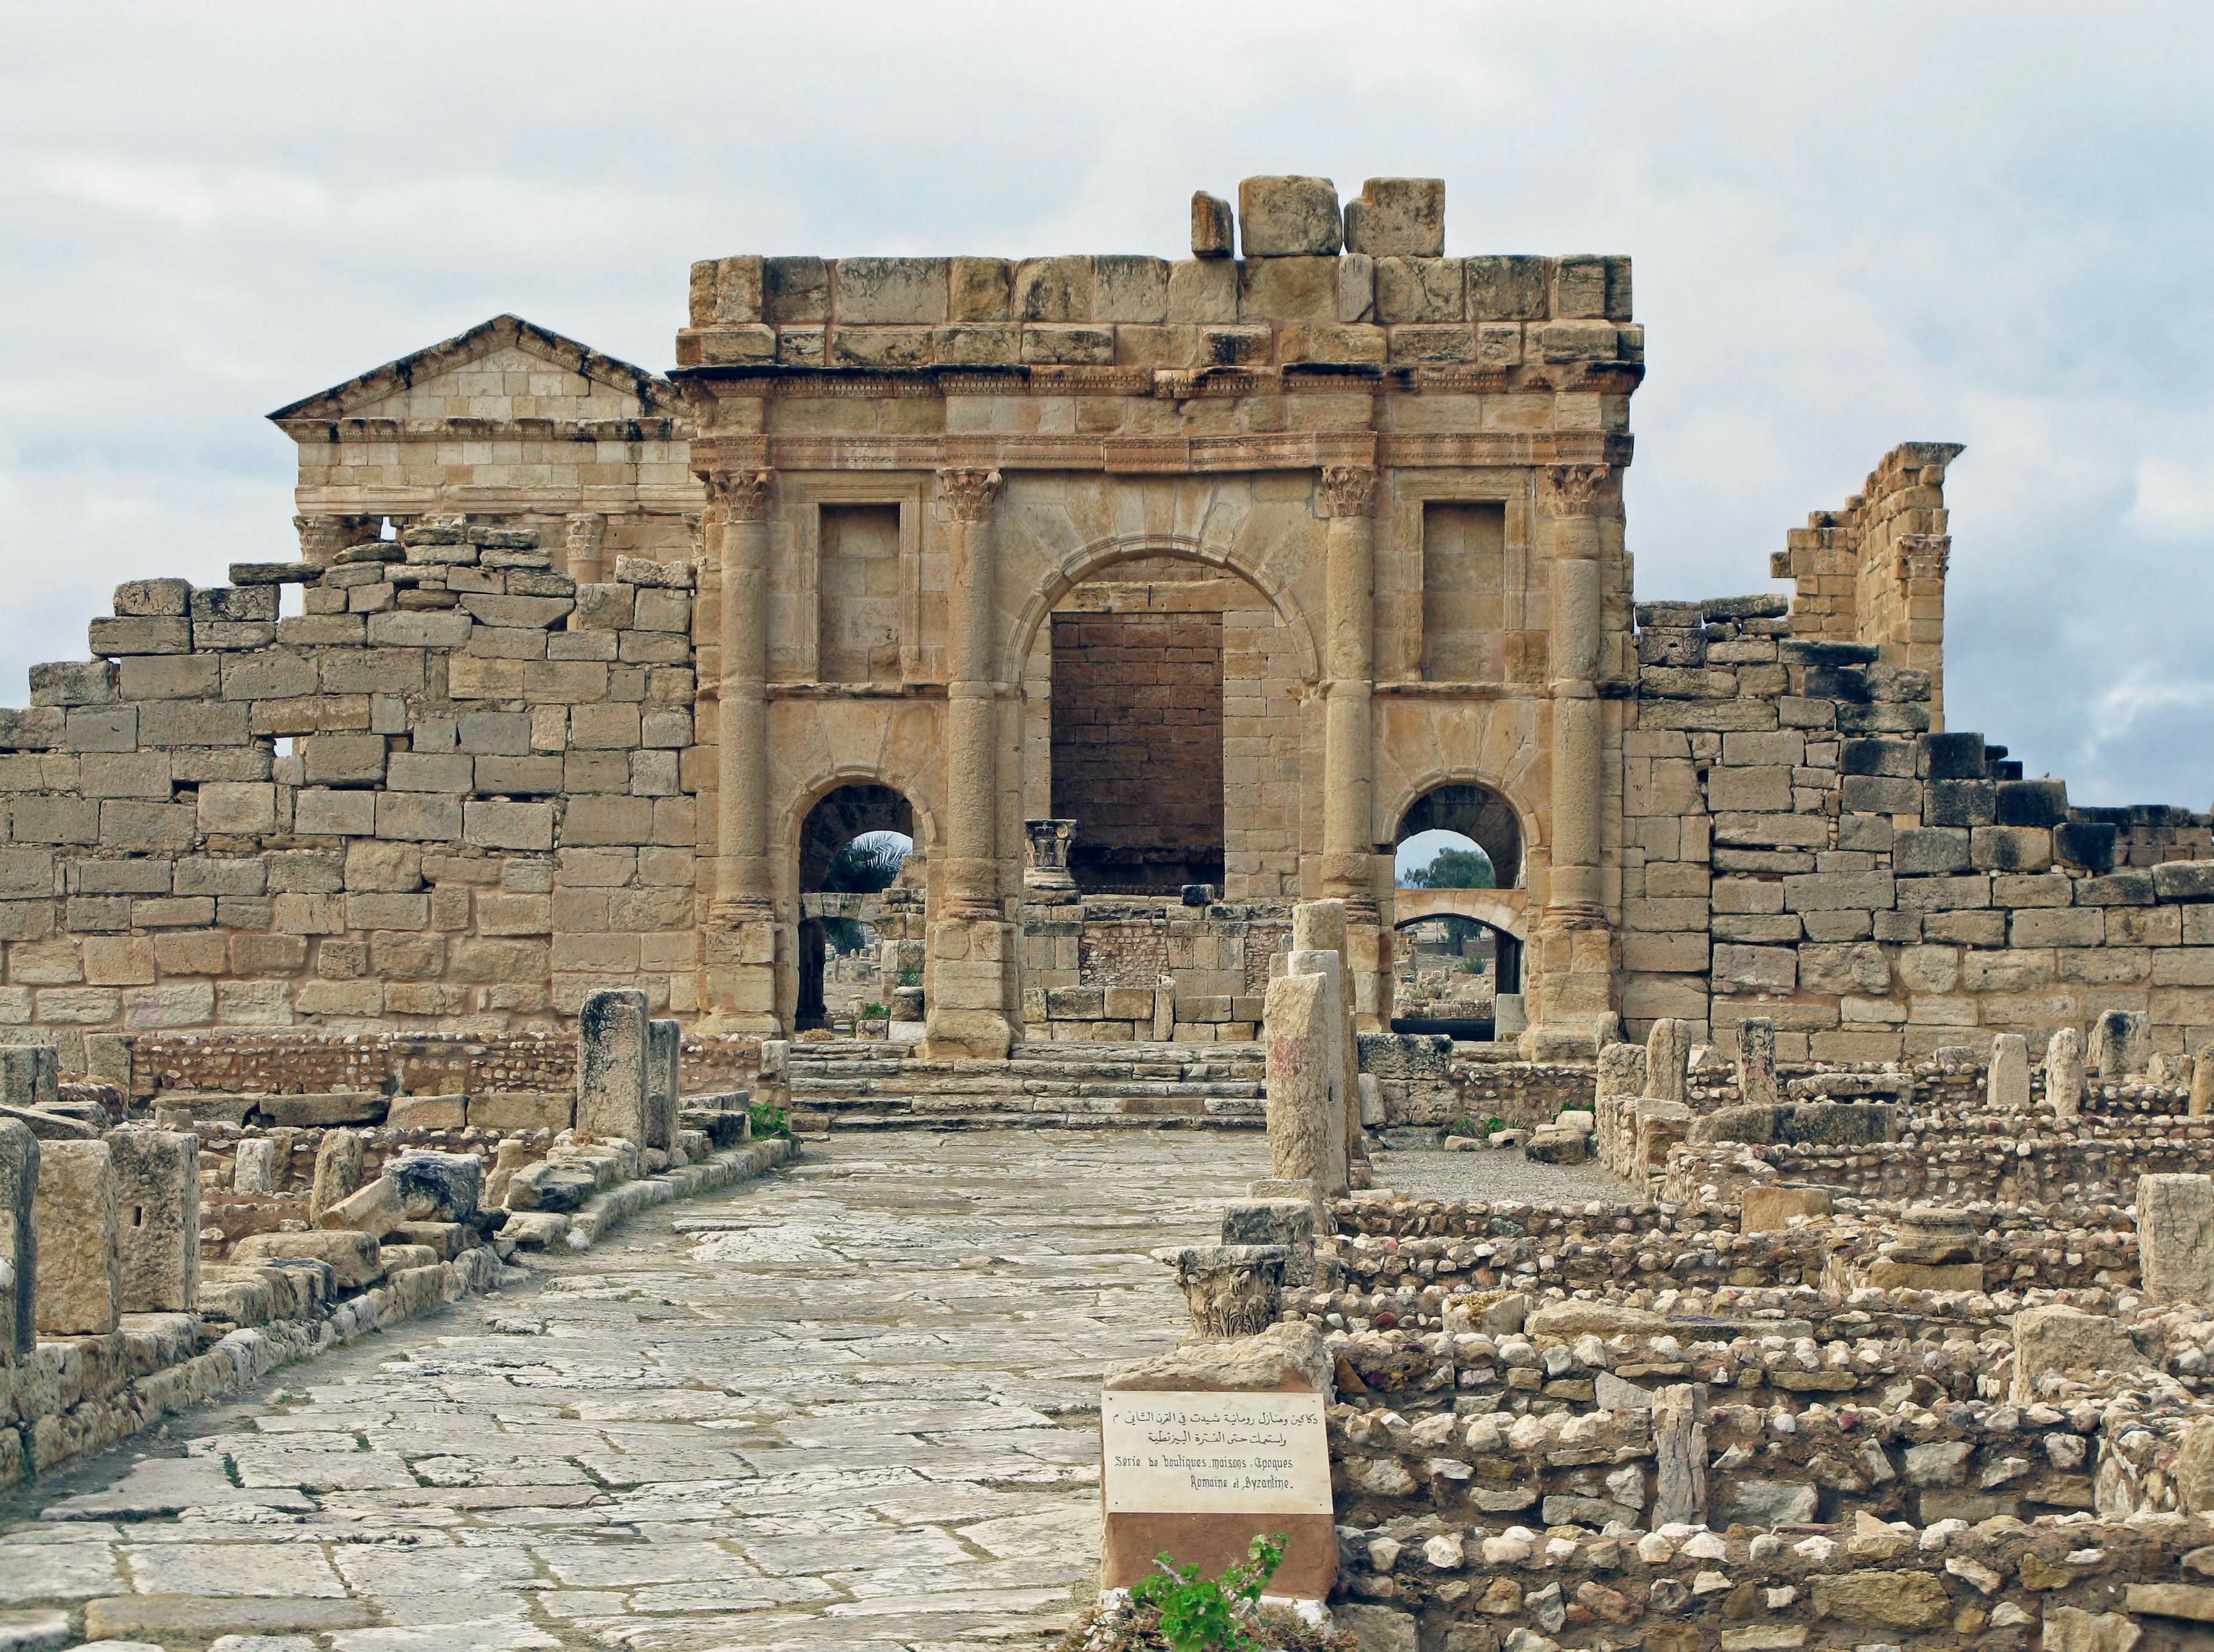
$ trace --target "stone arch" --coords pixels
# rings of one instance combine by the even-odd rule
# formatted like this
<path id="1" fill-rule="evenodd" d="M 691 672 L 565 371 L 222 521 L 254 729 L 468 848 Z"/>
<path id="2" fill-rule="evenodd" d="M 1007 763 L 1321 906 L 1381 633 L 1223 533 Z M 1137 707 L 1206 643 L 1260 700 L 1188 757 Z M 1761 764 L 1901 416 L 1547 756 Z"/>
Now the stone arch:
<path id="1" fill-rule="evenodd" d="M 939 842 L 939 826 L 935 814 L 916 797 L 914 787 L 867 766 L 847 765 L 823 769 L 808 777 L 793 792 L 792 801 L 779 815 L 774 838 L 774 852 L 780 858 L 788 854 L 795 856 L 802 850 L 801 836 L 810 814 L 833 793 L 845 787 L 877 787 L 896 794 L 908 811 L 912 827 L 891 827 L 913 838 L 918 851 L 927 857 Z M 861 830 L 883 829 L 868 826 Z"/>
<path id="2" fill-rule="evenodd" d="M 1288 632 L 1298 652 L 1301 680 L 1311 684 L 1320 679 L 1320 655 L 1312 625 L 1284 580 L 1232 547 L 1210 545 L 1188 535 L 1141 533 L 1114 536 L 1092 542 L 1066 556 L 1024 602 L 1006 638 L 999 670 L 1018 674 L 1046 618 L 1069 591 L 1119 563 L 1168 557 L 1221 570 L 1245 581 L 1265 597 Z"/>
<path id="3" fill-rule="evenodd" d="M 910 838 L 927 863 L 929 846 L 937 840 L 937 823 L 926 808 L 914 800 L 909 789 L 865 766 L 843 765 L 818 772 L 799 789 L 778 821 L 775 854 L 791 871 L 797 899 L 788 965 L 780 968 L 778 995 L 788 1025 L 799 1031 L 824 1025 L 825 919 L 809 911 L 805 896 L 820 887 L 823 869 L 842 844 L 866 832 L 890 830 Z M 919 939 L 914 944 L 917 963 L 922 962 Z M 825 804 L 838 805 L 825 814 Z"/>
<path id="4" fill-rule="evenodd" d="M 1491 859 L 1501 888 L 1526 888 L 1529 851 L 1542 842 L 1536 814 L 1508 789 L 1488 777 L 1469 772 L 1432 771 L 1413 780 L 1394 802 L 1388 817 L 1393 823 L 1389 840 L 1395 845 L 1418 831 L 1441 829 L 1456 832 L 1477 843 Z"/>

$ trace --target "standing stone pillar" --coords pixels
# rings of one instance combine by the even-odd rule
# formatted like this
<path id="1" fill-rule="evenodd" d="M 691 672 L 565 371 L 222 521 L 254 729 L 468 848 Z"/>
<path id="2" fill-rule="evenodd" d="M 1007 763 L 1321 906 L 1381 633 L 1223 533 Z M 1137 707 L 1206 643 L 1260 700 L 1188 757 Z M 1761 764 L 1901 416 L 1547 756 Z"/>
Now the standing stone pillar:
<path id="1" fill-rule="evenodd" d="M 1002 479 L 997 470 L 957 466 L 938 472 L 939 488 L 948 527 L 951 648 L 945 724 L 947 845 L 941 909 L 930 926 L 931 968 L 922 1052 L 926 1058 L 1006 1058 L 1014 1035 L 1008 1004 L 1010 935 L 1000 892 L 998 854 L 1000 692 L 994 676 L 997 605 L 992 513 Z"/>
<path id="2" fill-rule="evenodd" d="M 783 1030 L 779 1016 L 777 970 L 780 948 L 768 846 L 768 723 L 767 702 L 768 522 L 773 472 L 743 468 L 707 472 L 712 507 L 706 528 L 707 549 L 719 568 L 719 664 L 714 684 L 718 749 L 715 884 L 704 941 L 706 1029 L 774 1036 Z"/>
<path id="3" fill-rule="evenodd" d="M 1667 1523 L 1703 1523 L 1707 1515 L 1705 1401 L 1705 1385 L 1687 1383 L 1663 1387 L 1655 1393 L 1653 1404 L 1652 1428 L 1656 1459 L 1656 1487 L 1653 1520 L 1655 1529 Z"/>
<path id="4" fill-rule="evenodd" d="M 197 1135 L 126 1126 L 107 1134 L 116 1174 L 121 1274 L 121 1308 L 124 1313 L 192 1312 L 196 1308 L 199 1272 L 199 1189 Z"/>
<path id="5" fill-rule="evenodd" d="M 2084 1093 L 2084 1066 L 2081 1036 L 2072 1027 L 2058 1029 L 2049 1041 L 2046 1061 L 2046 1098 L 2058 1119 L 2068 1119 L 2078 1117 Z"/>
<path id="6" fill-rule="evenodd" d="M 648 1014 L 645 993 L 633 990 L 598 990 L 588 995 L 579 1012 L 576 1130 L 602 1139 L 622 1138 L 643 1148 L 647 1130 Z"/>
<path id="7" fill-rule="evenodd" d="M 667 1151 L 675 1147 L 681 1100 L 682 1025 L 674 1019 L 654 1019 L 649 1022 L 647 1078 L 648 1111 L 643 1145 Z"/>
<path id="8" fill-rule="evenodd" d="M 2111 1010 L 2102 1013 L 2095 1023 L 2090 1039 L 2089 1064 L 2103 1081 L 2110 1083 L 2140 1076 L 2145 1072 L 2150 1054 L 2148 1016 L 2142 1011 Z"/>
<path id="9" fill-rule="evenodd" d="M 1337 981 L 1335 991 L 1340 1012 L 1332 1033 L 1332 1056 L 1344 1125 L 1344 1151 L 1349 1165 L 1366 1160 L 1361 1105 L 1357 1021 L 1351 1003 L 1348 954 L 1351 925 L 1345 902 L 1335 899 L 1299 903 L 1294 906 L 1291 948 L 1287 961 L 1287 973 L 1329 973 Z"/>
<path id="10" fill-rule="evenodd" d="M 2138 1177 L 2135 1194 L 2141 1282 L 2147 1295 L 2156 1303 L 2214 1304 L 2214 1179 L 2203 1174 L 2153 1173 Z"/>
<path id="11" fill-rule="evenodd" d="M 1691 1040 L 1688 1023 L 1677 1018 L 1660 1018 L 1653 1023 L 1648 1039 L 1644 1096 L 1672 1102 L 1683 1102 L 1685 1099 Z"/>
<path id="12" fill-rule="evenodd" d="M 102 1140 L 58 1140 L 41 1143 L 34 1215 L 37 1233 L 36 1321 L 40 1333 L 65 1336 L 104 1336 L 116 1331 L 122 1309 L 123 1281 L 115 1167 L 109 1145 Z"/>
<path id="13" fill-rule="evenodd" d="M 364 1179 L 364 1160 L 359 1135 L 352 1130 L 333 1129 L 325 1132 L 317 1151 L 310 1194 L 309 1212 L 311 1222 L 319 1222 L 324 1212 L 359 1192 Z"/>
<path id="14" fill-rule="evenodd" d="M 1348 1188 L 1343 1094 L 1338 1074 L 1336 1032 L 1342 1015 L 1335 978 L 1330 974 L 1298 972 L 1281 975 L 1269 984 L 1264 1001 L 1265 1073 L 1267 1124 L 1274 1178 L 1285 1180 L 1312 1180 L 1327 1197 L 1336 1197 Z"/>
<path id="15" fill-rule="evenodd" d="M 32 1355 L 37 1340 L 36 1307 L 38 1273 L 38 1241 L 34 1208 L 40 1168 L 40 1144 L 27 1125 L 14 1119 L 0 1119 L 0 1351 L 12 1362 Z"/>
<path id="16" fill-rule="evenodd" d="M 240 1140 L 234 1160 L 233 1191 L 243 1194 L 270 1194 L 276 1192 L 276 1143 L 267 1137 L 251 1137 Z"/>
<path id="17" fill-rule="evenodd" d="M 2021 1034 L 2001 1033 L 1995 1036 L 1987 1079 L 1986 1103 L 1993 1111 L 2027 1112 L 2032 1098 L 2028 1048 L 2026 1039 Z"/>
<path id="18" fill-rule="evenodd" d="M 1532 1027 L 1523 1041 L 1533 1056 L 1542 1056 L 1550 1036 L 1595 1033 L 1612 1006 L 1614 941 L 1608 926 L 1601 875 L 1604 725 L 1598 693 L 1602 637 L 1600 500 L 1608 466 L 1564 466 L 1544 472 L 1544 502 L 1550 525 L 1550 627 L 1548 640 L 1551 724 L 1550 773 L 1550 851 L 1545 902 L 1535 943 L 1539 964 Z"/>
<path id="19" fill-rule="evenodd" d="M 1374 562 L 1373 508 L 1379 472 L 1367 466 L 1324 466 L 1318 497 L 1325 522 L 1325 632 L 1322 689 L 1324 708 L 1324 853 L 1319 869 L 1321 895 L 1344 903 L 1346 924 L 1344 949 L 1350 1008 L 1360 1030 L 1385 1031 L 1390 1011 L 1390 961 L 1375 892 L 1376 869 L 1373 794 L 1374 638 Z"/>
<path id="20" fill-rule="evenodd" d="M 1779 1101 L 1775 1051 L 1775 1024 L 1771 1018 L 1751 1017 L 1739 1024 L 1737 1072 L 1742 1105 L 1775 1106 Z"/>

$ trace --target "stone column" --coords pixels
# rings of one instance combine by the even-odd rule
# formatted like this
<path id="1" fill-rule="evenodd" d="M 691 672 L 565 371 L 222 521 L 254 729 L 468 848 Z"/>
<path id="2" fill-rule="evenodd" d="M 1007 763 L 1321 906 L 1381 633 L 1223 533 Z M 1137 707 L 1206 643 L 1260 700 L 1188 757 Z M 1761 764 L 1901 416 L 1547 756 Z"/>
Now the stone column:
<path id="1" fill-rule="evenodd" d="M 603 551 L 606 516 L 597 512 L 572 512 L 565 516 L 564 553 L 564 574 L 579 583 L 600 583 L 603 570 Z"/>
<path id="2" fill-rule="evenodd" d="M 717 861 L 705 941 L 706 1030 L 774 1036 L 784 1030 L 778 1016 L 777 973 L 780 948 L 768 845 L 768 728 L 766 692 L 768 516 L 773 472 L 747 469 L 707 472 L 712 507 L 706 530 L 707 548 L 720 570 L 719 669 L 715 686 L 718 753 Z"/>
<path id="3" fill-rule="evenodd" d="M 938 472 L 939 494 L 948 527 L 950 665 L 945 725 L 946 778 L 946 848 L 941 908 L 930 926 L 931 972 L 926 1009 L 927 1030 L 921 1052 L 927 1058 L 1006 1058 L 1014 1034 L 1008 1010 L 1007 964 L 1011 933 L 1000 894 L 998 853 L 1000 698 L 994 675 L 997 609 L 991 513 L 1002 481 L 997 470 L 957 466 Z"/>
<path id="4" fill-rule="evenodd" d="M 1987 1078 L 1986 1103 L 1993 1111 L 2027 1112 L 2031 1105 L 2031 1077 L 2027 1042 L 2021 1034 L 2001 1033 L 1995 1036 Z"/>
<path id="5" fill-rule="evenodd" d="M 2045 1064 L 2046 1099 L 2058 1119 L 2067 1119 L 2078 1117 L 2084 1094 L 2084 1066 L 2081 1035 L 2072 1027 L 2058 1028 L 2049 1040 Z"/>
<path id="6" fill-rule="evenodd" d="M 1609 472 L 1605 466 L 1563 466 L 1544 472 L 1543 501 L 1550 531 L 1549 671 L 1551 716 L 1550 852 L 1545 903 L 1536 942 L 1540 964 L 1532 1028 L 1524 1041 L 1542 1056 L 1550 1033 L 1595 1028 L 1612 1007 L 1613 942 L 1607 924 L 1601 878 L 1603 722 L 1597 687 L 1602 663 L 1600 497 Z"/>
<path id="7" fill-rule="evenodd" d="M 1389 1014 L 1390 966 L 1377 899 L 1373 786 L 1374 641 L 1374 504 L 1379 473 L 1372 466 L 1324 466 L 1318 497 L 1325 522 L 1325 602 L 1322 693 L 1325 716 L 1323 788 L 1324 852 L 1319 869 L 1320 895 L 1346 905 L 1346 989 L 1360 1030 L 1383 1031 Z"/>
<path id="8" fill-rule="evenodd" d="M 1348 1186 L 1344 1105 L 1336 1033 L 1341 1015 L 1334 977 L 1323 973 L 1293 972 L 1280 976 L 1269 984 L 1264 1003 L 1267 1119 L 1273 1178 L 1315 1182 L 1325 1197 L 1337 1197 Z"/>

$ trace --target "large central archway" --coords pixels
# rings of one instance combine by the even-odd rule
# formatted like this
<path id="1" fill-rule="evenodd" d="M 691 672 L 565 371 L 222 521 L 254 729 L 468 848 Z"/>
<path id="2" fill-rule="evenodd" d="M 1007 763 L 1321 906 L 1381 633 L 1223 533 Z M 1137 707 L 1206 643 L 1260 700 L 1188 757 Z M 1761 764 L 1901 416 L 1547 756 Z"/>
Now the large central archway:
<path id="1" fill-rule="evenodd" d="M 1277 897 L 1297 892 L 1302 685 L 1312 676 L 1312 649 L 1303 625 L 1257 573 L 1184 540 L 1138 538 L 1098 544 L 1065 563 L 1025 613 L 1018 631 L 1024 648 L 1024 811 L 1026 816 L 1076 820 L 1067 864 L 1079 887 L 1090 893 L 1160 895 L 1198 883 L 1239 898 Z"/>

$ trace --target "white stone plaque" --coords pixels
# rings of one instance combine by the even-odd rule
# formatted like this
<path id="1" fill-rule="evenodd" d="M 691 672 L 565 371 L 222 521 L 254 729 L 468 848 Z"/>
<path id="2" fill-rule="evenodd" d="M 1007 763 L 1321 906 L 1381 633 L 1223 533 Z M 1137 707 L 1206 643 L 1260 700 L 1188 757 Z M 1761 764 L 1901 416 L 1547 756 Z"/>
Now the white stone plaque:
<path id="1" fill-rule="evenodd" d="M 1107 1513 L 1333 1514 L 1324 1401 L 1314 1393 L 1106 1391 L 1102 1397 L 1103 1466 Z"/>

